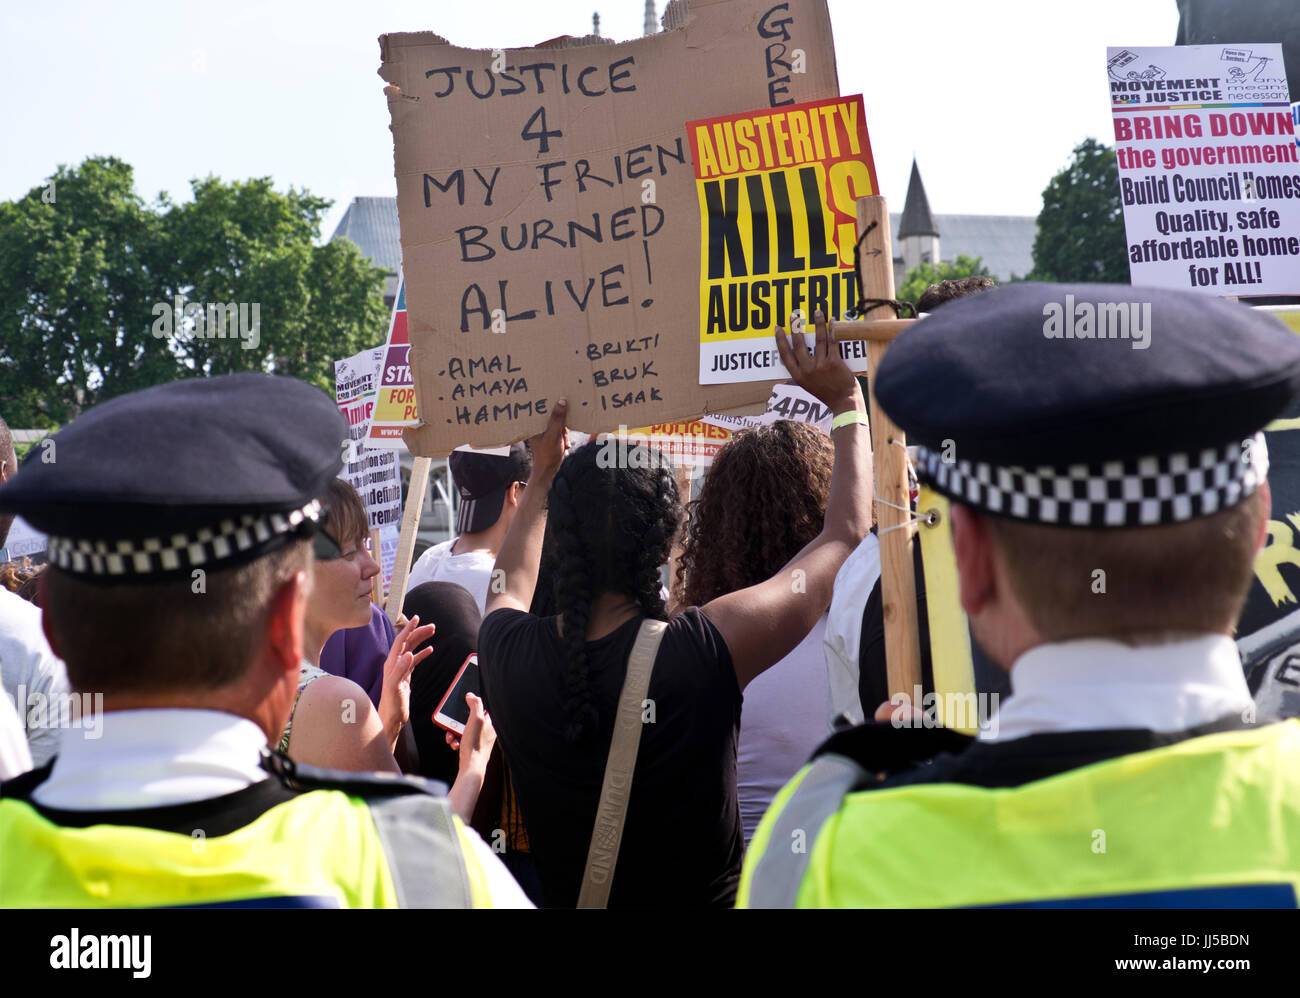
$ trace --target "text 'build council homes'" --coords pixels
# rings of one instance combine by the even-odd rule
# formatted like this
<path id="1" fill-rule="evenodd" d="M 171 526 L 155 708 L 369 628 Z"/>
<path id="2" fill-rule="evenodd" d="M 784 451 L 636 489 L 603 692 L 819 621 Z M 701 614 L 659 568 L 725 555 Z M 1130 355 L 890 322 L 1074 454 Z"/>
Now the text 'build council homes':
<path id="1" fill-rule="evenodd" d="M 1300 168 L 1280 45 L 1229 46 L 1209 45 L 1144 49 L 1112 48 L 1108 52 L 1108 74 L 1131 279 L 1134 284 L 1189 289 L 1225 296 L 1259 296 L 1300 292 Z"/>

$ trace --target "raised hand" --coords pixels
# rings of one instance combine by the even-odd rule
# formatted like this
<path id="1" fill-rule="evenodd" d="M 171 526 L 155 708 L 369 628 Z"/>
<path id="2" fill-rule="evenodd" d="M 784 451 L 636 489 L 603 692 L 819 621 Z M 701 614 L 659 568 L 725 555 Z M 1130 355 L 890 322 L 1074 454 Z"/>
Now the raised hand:
<path id="1" fill-rule="evenodd" d="M 432 624 L 420 626 L 417 614 L 403 626 L 396 636 L 383 666 L 383 680 L 379 712 L 391 750 L 395 748 L 402 726 L 409 720 L 410 678 L 414 667 L 433 652 L 432 644 L 418 652 L 412 651 L 433 636 L 436 627 Z"/>
<path id="2" fill-rule="evenodd" d="M 801 334 L 789 338 L 783 327 L 777 326 L 774 334 L 778 352 L 788 372 L 795 383 L 827 405 L 837 414 L 855 406 L 860 396 L 860 389 L 853 374 L 843 360 L 833 338 L 832 329 L 820 309 L 814 314 L 815 346 L 810 353 Z"/>
<path id="3" fill-rule="evenodd" d="M 560 467 L 568 448 L 568 433 L 565 423 L 567 412 L 567 399 L 560 398 L 553 406 L 546 429 L 541 433 L 529 439 L 528 444 L 533 458 L 534 477 L 538 477 L 538 472 L 552 474 Z"/>

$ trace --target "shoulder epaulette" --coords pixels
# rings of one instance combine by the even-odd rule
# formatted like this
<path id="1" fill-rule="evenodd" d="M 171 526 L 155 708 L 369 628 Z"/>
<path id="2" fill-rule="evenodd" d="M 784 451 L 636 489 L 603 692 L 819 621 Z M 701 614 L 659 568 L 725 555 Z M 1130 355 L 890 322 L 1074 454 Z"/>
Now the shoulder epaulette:
<path id="1" fill-rule="evenodd" d="M 834 734 L 819 746 L 814 755 L 833 754 L 849 758 L 878 779 L 884 779 L 928 762 L 940 754 L 959 755 L 976 742 L 975 738 L 944 727 L 897 727 L 888 722 L 868 722 Z"/>
<path id="2" fill-rule="evenodd" d="M 43 766 L 27 771 L 0 783 L 0 799 L 6 798 L 13 799 L 27 799 L 34 790 L 50 776 L 54 763 L 54 758 L 50 758 Z"/>
<path id="3" fill-rule="evenodd" d="M 288 788 L 297 791 L 305 791 L 326 789 L 339 790 L 354 796 L 364 797 L 424 794 L 445 798 L 448 791 L 446 784 L 419 776 L 379 772 L 358 772 L 338 770 L 297 763 L 283 754 L 263 748 L 260 766 Z"/>

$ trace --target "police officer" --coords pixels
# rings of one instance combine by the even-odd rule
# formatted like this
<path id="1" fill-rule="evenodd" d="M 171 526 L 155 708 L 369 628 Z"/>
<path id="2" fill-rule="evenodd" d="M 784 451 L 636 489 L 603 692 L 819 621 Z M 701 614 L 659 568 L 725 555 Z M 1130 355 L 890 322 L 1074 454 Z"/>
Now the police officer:
<path id="1" fill-rule="evenodd" d="M 951 303 L 898 338 L 880 365 L 875 388 L 880 403 L 920 449 L 919 474 L 949 499 L 961 601 L 975 638 L 1011 679 L 1012 694 L 977 739 L 923 726 L 903 711 L 832 737 L 774 801 L 746 856 L 740 906 L 987 906 L 1296 907 L 1300 875 L 1300 721 L 1258 722 L 1232 635 L 1270 519 L 1263 430 L 1300 391 L 1300 342 L 1270 316 L 1205 296 L 1124 286 L 1020 284 Z"/>
<path id="2" fill-rule="evenodd" d="M 302 655 L 304 609 L 315 545 L 329 545 L 317 498 L 340 469 L 349 434 L 336 407 L 322 392 L 293 379 L 244 374 L 172 383 L 114 399 L 89 411 L 60 432 L 0 489 L 0 510 L 20 514 L 49 535 L 49 566 L 43 581 L 43 627 L 66 664 L 76 701 L 56 759 L 0 786 L 0 854 L 10 858 L 0 882 L 0 907 L 245 906 L 448 907 L 530 906 L 492 850 L 453 815 L 437 784 L 390 774 L 345 774 L 299 766 L 266 748 L 279 738 L 294 698 Z"/>

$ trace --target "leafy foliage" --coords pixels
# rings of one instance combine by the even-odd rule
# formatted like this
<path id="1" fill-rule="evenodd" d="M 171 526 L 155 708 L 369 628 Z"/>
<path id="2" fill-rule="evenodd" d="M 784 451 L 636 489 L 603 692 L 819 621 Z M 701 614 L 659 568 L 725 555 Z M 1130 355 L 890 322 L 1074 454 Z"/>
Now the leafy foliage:
<path id="1" fill-rule="evenodd" d="M 65 422 L 96 403 L 121 394 L 178 378 L 251 370 L 292 375 L 333 391 L 333 361 L 375 344 L 383 333 L 382 269 L 372 266 L 348 240 L 314 245 L 328 201 L 301 191 L 275 192 L 269 177 L 227 184 L 214 177 L 192 181 L 193 201 L 177 206 L 164 195 L 148 205 L 135 193 L 132 167 L 114 157 L 92 157 L 75 168 L 61 167 L 49 181 L 13 202 L 0 202 L 0 412 L 13 427 L 47 427 Z M 186 335 L 185 304 L 245 304 L 247 318 L 259 317 L 257 334 L 240 339 L 236 328 L 221 339 Z"/>
<path id="2" fill-rule="evenodd" d="M 982 263 L 982 257 L 971 258 L 960 254 L 955 261 L 941 262 L 938 266 L 928 263 L 922 263 L 908 273 L 897 295 L 898 300 L 905 301 L 915 305 L 929 286 L 945 280 L 954 280 L 974 276 L 992 276 L 988 270 Z"/>
<path id="3" fill-rule="evenodd" d="M 1034 268 L 1029 279 L 1042 281 L 1128 283 L 1130 279 L 1115 150 L 1089 137 L 1073 149 L 1072 162 L 1053 178 L 1043 193 L 1043 204 L 1033 251 Z"/>

